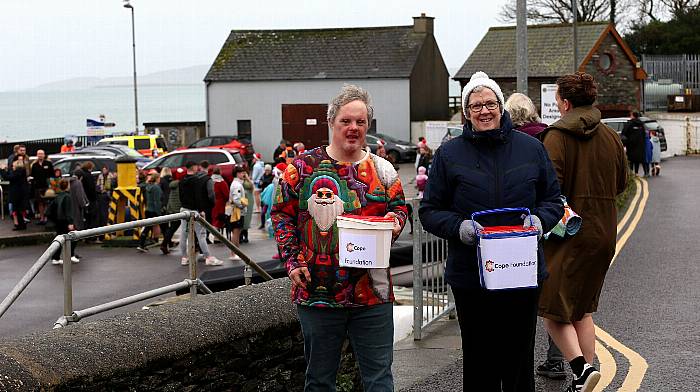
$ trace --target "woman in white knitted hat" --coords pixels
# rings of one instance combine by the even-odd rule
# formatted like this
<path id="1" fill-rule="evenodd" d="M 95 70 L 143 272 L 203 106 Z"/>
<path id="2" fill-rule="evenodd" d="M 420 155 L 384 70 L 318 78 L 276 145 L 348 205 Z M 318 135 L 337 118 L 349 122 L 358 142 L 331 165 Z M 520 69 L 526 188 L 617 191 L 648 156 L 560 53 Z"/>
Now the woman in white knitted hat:
<path id="1" fill-rule="evenodd" d="M 506 225 L 535 226 L 540 235 L 553 227 L 563 214 L 559 185 L 555 172 L 544 148 L 537 139 L 515 131 L 509 113 L 504 110 L 504 99 L 500 87 L 483 72 L 476 72 L 462 91 L 462 104 L 466 121 L 462 135 L 443 144 L 434 155 L 419 213 L 422 224 L 429 232 L 448 240 L 449 249 L 445 276 L 453 291 L 460 325 L 464 358 L 464 391 L 534 391 L 534 361 L 533 354 L 539 287 L 520 288 L 516 290 L 490 290 L 482 287 L 477 257 L 476 230 L 488 226 Z M 521 212 L 486 216 L 477 223 L 470 220 L 473 212 L 509 207 L 530 209 L 532 219 L 522 216 Z M 547 275 L 541 247 L 537 247 L 537 287 Z"/>

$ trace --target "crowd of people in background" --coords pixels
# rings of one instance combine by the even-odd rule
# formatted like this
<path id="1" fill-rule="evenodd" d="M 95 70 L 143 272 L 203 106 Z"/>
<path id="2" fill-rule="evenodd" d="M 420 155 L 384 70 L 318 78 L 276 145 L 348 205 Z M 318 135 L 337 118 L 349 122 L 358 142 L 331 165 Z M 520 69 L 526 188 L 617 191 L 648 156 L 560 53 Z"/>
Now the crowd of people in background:
<path id="1" fill-rule="evenodd" d="M 287 161 L 306 150 L 302 142 L 292 144 L 284 141 L 284 148 L 277 152 L 275 167 L 265 163 L 260 152 L 254 155 L 250 173 L 242 167 L 236 168 L 233 182 L 229 183 L 222 177 L 220 168 L 204 162 L 188 162 L 176 181 L 170 168 L 139 174 L 138 183 L 142 196 L 144 219 L 189 210 L 196 210 L 236 245 L 250 242 L 249 231 L 252 225 L 258 229 L 265 229 L 270 209 L 273 180 L 283 172 Z M 15 230 L 25 230 L 32 221 L 41 226 L 50 223 L 59 234 L 107 225 L 112 194 L 117 186 L 117 174 L 104 165 L 97 175 L 93 162 L 87 161 L 72 168 L 70 173 L 64 173 L 53 165 L 44 150 L 38 150 L 30 161 L 25 144 L 17 144 L 6 161 L 0 162 L 0 177 L 10 184 L 4 191 Z M 140 231 L 137 251 L 146 253 L 153 244 L 160 243 L 161 252 L 166 255 L 177 245 L 173 239 L 180 229 L 180 239 L 187 239 L 186 227 L 180 220 L 144 228 Z M 196 249 L 204 255 L 206 263 L 210 265 L 221 265 L 222 261 L 210 254 L 207 244 L 212 242 L 205 234 L 204 228 L 196 225 Z M 71 140 L 61 147 L 61 152 L 68 153 L 76 149 Z M 182 264 L 186 264 L 186 241 L 179 241 L 182 252 Z M 52 259 L 54 264 L 63 264 L 62 255 L 59 250 Z M 71 260 L 75 263 L 80 262 L 80 256 L 75 254 L 75 240 L 71 252 Z M 102 244 L 103 236 L 89 241 Z M 230 260 L 241 260 L 235 253 L 231 253 Z M 261 201 L 261 196 L 266 189 L 268 197 Z M 257 214 L 261 215 L 259 223 L 255 218 Z"/>
<path id="2" fill-rule="evenodd" d="M 252 171 L 240 166 L 234 169 L 233 178 L 230 183 L 224 178 L 220 167 L 210 165 L 207 161 L 186 163 L 184 176 L 180 175 L 181 180 L 174 180 L 171 169 L 163 168 L 159 174 L 156 170 L 140 174 L 139 184 L 145 205 L 145 219 L 185 211 L 195 211 L 203 217 L 234 245 L 239 246 L 250 241 L 249 230 L 259 214 L 259 220 L 254 227 L 268 232 L 268 237 L 272 237 L 270 214 L 276 181 L 286 169 L 286 162 L 280 162 L 273 166 L 265 163 L 261 154 L 256 152 L 251 163 Z M 176 245 L 173 239 L 179 230 L 179 245 L 182 265 L 188 265 L 187 244 L 188 234 L 186 221 L 178 221 L 145 228 L 141 231 L 137 248 L 138 252 L 147 253 L 152 245 L 160 243 L 160 249 L 163 254 L 169 254 Z M 216 240 L 211 236 L 207 236 L 205 228 L 197 222 L 195 226 L 195 248 L 204 257 L 206 265 L 219 266 L 224 262 L 211 254 L 209 246 Z M 304 144 L 296 143 L 291 150 L 279 148 L 281 156 L 291 157 L 304 151 Z M 108 172 L 98 178 L 98 190 L 110 188 L 102 185 Z M 228 259 L 232 261 L 240 261 L 241 257 L 232 251 Z M 273 254 L 272 258 L 279 258 L 279 254 Z"/>

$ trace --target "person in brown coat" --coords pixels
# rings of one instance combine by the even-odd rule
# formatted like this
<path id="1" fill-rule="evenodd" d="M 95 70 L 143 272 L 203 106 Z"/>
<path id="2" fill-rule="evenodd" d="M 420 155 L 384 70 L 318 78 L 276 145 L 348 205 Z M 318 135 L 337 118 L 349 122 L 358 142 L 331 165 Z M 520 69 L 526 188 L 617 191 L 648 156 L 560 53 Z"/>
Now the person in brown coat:
<path id="1" fill-rule="evenodd" d="M 544 318 L 546 329 L 569 363 L 574 373 L 573 383 L 566 391 L 592 391 L 600 378 L 600 374 L 592 365 L 595 354 L 595 335 L 592 313 L 596 311 L 605 276 L 615 252 L 616 242 L 616 215 L 615 197 L 625 189 L 627 178 L 627 164 L 622 143 L 613 130 L 600 122 L 601 112 L 592 106 L 597 96 L 596 83 L 591 75 L 579 72 L 561 77 L 557 80 L 558 89 L 556 99 L 562 118 L 543 131 L 540 136 L 557 173 L 562 195 L 566 196 L 570 206 L 583 218 L 583 225 L 577 235 L 564 241 L 547 241 L 544 245 L 544 251 L 550 277 L 544 282 L 539 303 L 539 315 Z"/>

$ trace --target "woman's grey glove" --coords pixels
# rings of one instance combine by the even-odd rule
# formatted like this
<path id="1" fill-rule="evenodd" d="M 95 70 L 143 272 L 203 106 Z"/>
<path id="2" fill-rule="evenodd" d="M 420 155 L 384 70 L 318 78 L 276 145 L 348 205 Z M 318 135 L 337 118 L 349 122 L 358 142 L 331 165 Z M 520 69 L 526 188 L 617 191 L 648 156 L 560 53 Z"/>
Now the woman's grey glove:
<path id="1" fill-rule="evenodd" d="M 474 228 L 474 224 L 478 230 L 482 230 L 483 228 L 479 223 L 471 220 L 464 220 L 461 224 L 459 229 L 459 233 L 460 239 L 464 244 L 472 246 L 476 244 L 476 233 Z"/>
<path id="2" fill-rule="evenodd" d="M 543 229 L 541 221 L 537 216 L 533 214 L 534 215 L 524 216 L 524 222 L 523 227 L 526 228 L 533 226 L 538 230 L 538 239 L 539 241 L 542 237 L 543 233 Z"/>

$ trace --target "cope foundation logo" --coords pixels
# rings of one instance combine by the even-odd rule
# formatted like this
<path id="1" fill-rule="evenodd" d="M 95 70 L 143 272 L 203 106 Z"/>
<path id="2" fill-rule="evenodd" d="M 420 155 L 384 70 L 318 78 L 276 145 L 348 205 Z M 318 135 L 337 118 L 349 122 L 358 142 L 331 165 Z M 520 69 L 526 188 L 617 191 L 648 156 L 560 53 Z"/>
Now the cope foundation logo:
<path id="1" fill-rule="evenodd" d="M 350 242 L 346 244 L 346 249 L 348 252 L 359 251 L 363 251 L 367 249 L 364 247 L 358 246 Z"/>
<path id="2" fill-rule="evenodd" d="M 487 260 L 485 264 L 485 268 L 487 272 L 493 272 L 494 270 L 494 262 L 491 260 Z"/>

